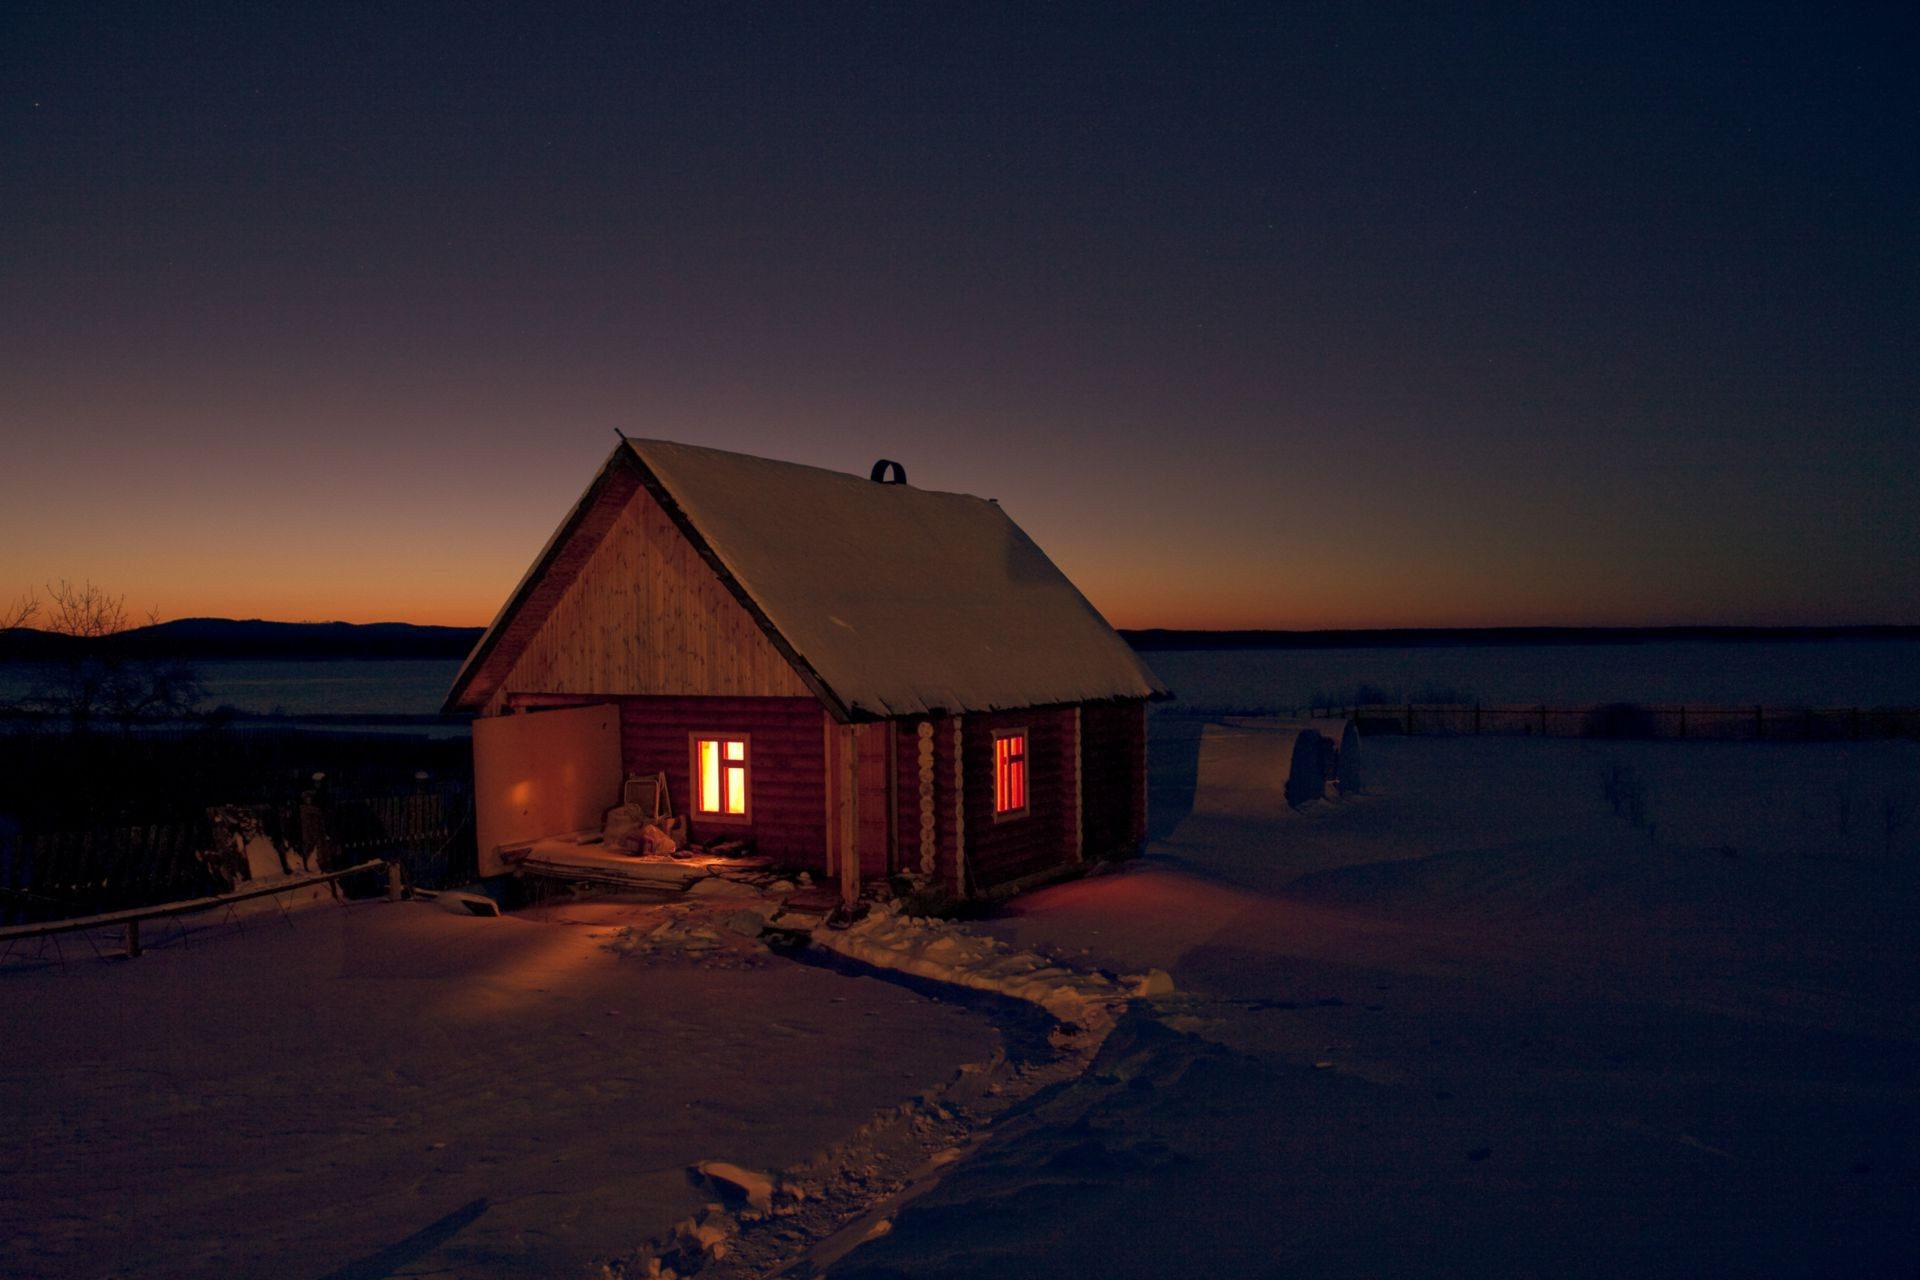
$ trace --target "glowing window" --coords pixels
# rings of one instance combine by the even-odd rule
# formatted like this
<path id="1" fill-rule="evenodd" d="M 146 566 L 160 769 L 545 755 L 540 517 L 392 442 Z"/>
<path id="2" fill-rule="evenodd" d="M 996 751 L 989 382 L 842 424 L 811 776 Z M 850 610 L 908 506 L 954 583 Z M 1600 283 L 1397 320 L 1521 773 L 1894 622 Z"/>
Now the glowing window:
<path id="1" fill-rule="evenodd" d="M 692 772 L 696 815 L 710 820 L 745 822 L 749 818 L 748 739 L 743 736 L 695 734 L 692 739 Z"/>
<path id="2" fill-rule="evenodd" d="M 1028 811 L 1027 764 L 1027 730 L 1023 729 L 995 732 L 993 739 L 994 744 L 995 818 L 1017 816 Z"/>

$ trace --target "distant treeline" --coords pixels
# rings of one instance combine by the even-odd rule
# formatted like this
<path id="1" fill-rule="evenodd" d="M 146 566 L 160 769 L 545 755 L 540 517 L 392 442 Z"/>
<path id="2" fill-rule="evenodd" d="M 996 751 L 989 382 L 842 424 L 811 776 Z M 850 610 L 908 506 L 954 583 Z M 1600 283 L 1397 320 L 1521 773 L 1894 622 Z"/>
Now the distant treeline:
<path id="1" fill-rule="evenodd" d="M 1691 626 L 1590 628 L 1578 627 L 1411 628 L 1292 631 L 1270 630 L 1189 630 L 1167 629 L 1123 630 L 1120 634 L 1137 650 L 1204 650 L 1386 648 L 1507 646 L 1614 645 L 1666 642 L 1727 642 L 1865 640 L 1920 640 L 1920 626 L 1871 625 L 1814 627 Z"/>
<path id="2" fill-rule="evenodd" d="M 58 662 L 84 649 L 105 646 L 126 657 L 166 659 L 247 658 L 290 659 L 368 658 L 463 658 L 471 651 L 483 629 L 391 623 L 366 624 L 285 622 L 190 618 L 130 629 L 104 639 L 87 640 L 25 627 L 0 632 L 0 661 Z"/>

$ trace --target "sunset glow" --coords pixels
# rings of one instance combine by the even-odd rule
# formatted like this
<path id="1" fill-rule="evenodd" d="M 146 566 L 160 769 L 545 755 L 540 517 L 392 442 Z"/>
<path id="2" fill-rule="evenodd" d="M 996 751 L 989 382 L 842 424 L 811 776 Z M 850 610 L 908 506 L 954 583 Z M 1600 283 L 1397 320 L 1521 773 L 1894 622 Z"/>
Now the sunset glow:
<path id="1" fill-rule="evenodd" d="M 1471 30 L 1449 14 L 1149 10 L 1076 22 L 1010 9 L 989 20 L 892 12 L 860 30 L 802 11 L 746 23 L 626 10 L 535 22 L 261 10 L 236 18 L 131 9 L 98 26 L 53 5 L 19 15 L 0 54 L 19 87 L 0 133 L 6 353 L 0 360 L 0 596 L 63 578 L 102 583 L 140 613 L 483 625 L 613 445 L 615 429 L 866 474 L 876 457 L 901 459 L 914 485 L 995 497 L 1118 626 L 1283 628 L 1608 623 L 1911 623 L 1920 593 L 1920 368 L 1912 360 L 1911 229 L 1920 205 L 1906 151 L 1907 65 L 1875 18 L 1720 25 L 1698 11 L 1532 13 Z"/>

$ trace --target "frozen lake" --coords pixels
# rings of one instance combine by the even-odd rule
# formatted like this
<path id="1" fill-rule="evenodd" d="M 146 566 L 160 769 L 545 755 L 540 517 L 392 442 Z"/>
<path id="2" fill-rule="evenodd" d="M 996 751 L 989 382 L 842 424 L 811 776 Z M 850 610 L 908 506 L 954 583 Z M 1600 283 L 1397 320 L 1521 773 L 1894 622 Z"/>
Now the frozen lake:
<path id="1" fill-rule="evenodd" d="M 1920 642 L 1830 640 L 1782 642 L 1675 642 L 1599 645 L 1145 651 L 1142 656 L 1178 695 L 1166 709 L 1254 712 L 1360 700 L 1588 705 L 1611 702 L 1780 707 L 1920 707 Z M 456 659 L 282 660 L 212 659 L 197 664 L 210 708 L 227 705 L 245 713 L 303 715 L 435 715 L 461 663 Z M 0 700 L 21 696 L 41 677 L 36 667 L 0 665 Z"/>
<path id="2" fill-rule="evenodd" d="M 459 659 L 347 659 L 325 660 L 253 659 L 207 659 L 194 664 L 206 693 L 203 709 L 230 706 L 240 712 L 256 714 L 317 715 L 436 715 L 460 665 Z M 23 696 L 44 678 L 44 669 L 32 664 L 0 665 L 0 700 Z"/>
<path id="3" fill-rule="evenodd" d="M 1875 708 L 1920 706 L 1920 642 L 1904 640 L 1817 640 L 1813 641 L 1710 641 L 1593 645 L 1221 650 L 1147 650 L 1141 655 L 1177 695 L 1167 709 L 1257 712 L 1369 701 L 1583 706 L 1616 702 L 1737 706 Z"/>

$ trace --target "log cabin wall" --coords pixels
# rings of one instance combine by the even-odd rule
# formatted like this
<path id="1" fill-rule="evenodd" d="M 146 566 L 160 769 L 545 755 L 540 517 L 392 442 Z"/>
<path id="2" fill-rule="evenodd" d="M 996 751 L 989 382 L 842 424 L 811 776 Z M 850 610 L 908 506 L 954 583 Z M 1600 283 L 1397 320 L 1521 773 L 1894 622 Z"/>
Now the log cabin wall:
<path id="1" fill-rule="evenodd" d="M 905 872 L 932 874 L 937 871 L 938 811 L 935 801 L 935 752 L 931 722 L 925 716 L 896 721 L 892 762 L 895 780 L 896 808 L 894 830 L 897 869 Z M 929 861 L 929 853 L 937 856 Z M 923 809 L 926 822 L 923 828 Z"/>
<path id="2" fill-rule="evenodd" d="M 1075 802 L 1072 767 L 1074 720 L 1073 707 L 1048 707 L 965 716 L 963 735 L 965 857 L 970 885 L 976 890 L 988 889 L 1073 862 L 1076 855 L 1074 836 Z M 995 818 L 994 731 L 1026 728 L 1028 809 L 1023 815 Z"/>
<path id="3" fill-rule="evenodd" d="M 782 863 L 824 873 L 827 868 L 823 798 L 826 794 L 826 758 L 823 725 L 829 717 L 814 698 L 712 698 L 624 697 L 615 700 L 620 704 L 623 765 L 629 774 L 666 773 L 675 812 L 690 815 L 692 839 L 709 840 L 751 835 L 760 853 Z M 749 734 L 749 824 L 702 822 L 693 811 L 690 736 L 701 731 Z"/>
<path id="4" fill-rule="evenodd" d="M 809 697 L 811 691 L 648 492 L 635 488 L 543 621 L 523 643 L 485 712 L 495 715 L 514 691 L 670 696 Z"/>
<path id="5" fill-rule="evenodd" d="M 884 878 L 894 870 L 894 835 L 890 820 L 893 798 L 892 723 L 883 721 L 858 725 L 855 730 L 859 795 L 854 835 L 862 882 Z"/>
<path id="6" fill-rule="evenodd" d="M 964 897 L 969 887 L 966 869 L 965 828 L 962 798 L 963 788 L 959 785 L 961 765 L 957 744 L 965 722 L 965 717 L 931 717 L 933 757 L 936 858 L 937 876 L 949 893 Z"/>
<path id="7" fill-rule="evenodd" d="M 1086 856 L 1090 858 L 1132 853 L 1146 836 L 1146 703 L 1140 699 L 1087 704 L 1081 710 L 1081 743 L 1083 826 Z"/>

